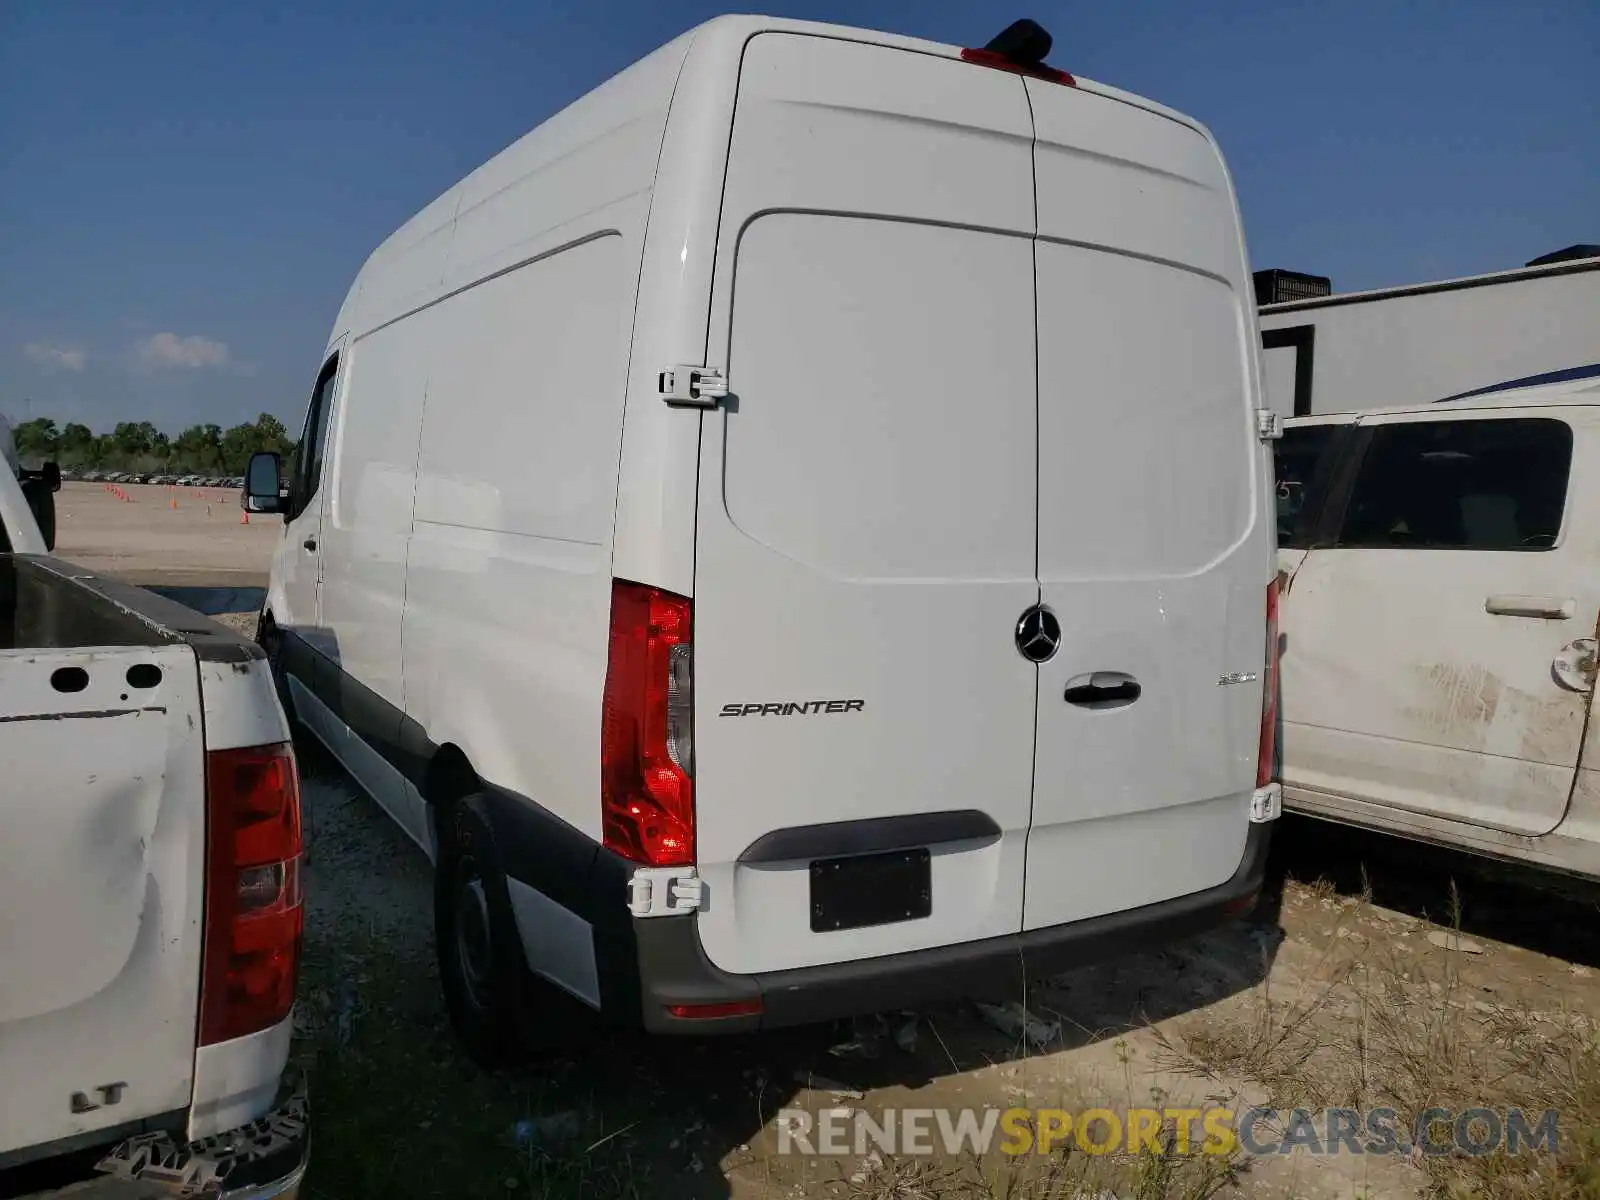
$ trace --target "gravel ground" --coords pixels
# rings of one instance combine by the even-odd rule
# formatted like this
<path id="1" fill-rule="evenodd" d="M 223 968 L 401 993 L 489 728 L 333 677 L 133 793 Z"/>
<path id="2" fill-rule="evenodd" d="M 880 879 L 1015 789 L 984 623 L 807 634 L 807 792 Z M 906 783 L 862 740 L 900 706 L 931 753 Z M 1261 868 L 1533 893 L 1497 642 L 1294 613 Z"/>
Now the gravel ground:
<path id="1" fill-rule="evenodd" d="M 304 798 L 307 824 L 306 879 L 308 938 L 337 946 L 351 939 L 358 943 L 384 943 L 403 958 L 432 959 L 432 869 L 422 851 L 335 767 L 322 766 L 307 773 Z"/>
<path id="2" fill-rule="evenodd" d="M 880 1117 L 886 1107 L 1171 1105 L 1378 1106 L 1549 1104 L 1561 1108 L 1569 1137 L 1600 1121 L 1583 1088 L 1600 1104 L 1600 1051 L 1592 1040 L 1600 1012 L 1600 941 L 1589 900 L 1547 891 L 1545 881 L 1416 848 L 1287 819 L 1274 860 L 1281 886 L 1256 915 L 1202 937 L 1040 981 L 1027 1006 L 1035 1024 L 1022 1030 L 971 1003 L 710 1043 L 574 1040 L 573 1049 L 510 1075 L 486 1076 L 462 1060 L 447 1028 L 433 958 L 430 867 L 421 851 L 336 769 L 308 780 L 308 971 L 300 1052 L 337 1099 L 339 1115 L 319 1130 L 322 1167 L 311 1175 L 312 1198 L 386 1194 L 449 1197 L 512 1195 L 758 1198 L 825 1196 L 854 1200 L 1073 1196 L 1189 1200 L 1216 1196 L 1388 1200 L 1428 1196 L 1587 1196 L 1542 1175 L 1520 1191 L 1469 1159 L 1271 1156 L 1220 1164 L 1193 1157 L 1165 1165 L 1075 1156 L 1064 1166 L 1006 1162 L 980 1180 L 973 1165 L 848 1155 L 806 1160 L 776 1153 L 777 1108 L 860 1108 Z M 1492 1048 L 1505 1040 L 1563 1064 L 1549 1075 L 1580 1081 L 1567 1093 L 1522 1084 Z M 573 1128 L 560 1144 L 519 1148 L 513 1126 Z M 1458 884 L 1464 947 L 1439 930 Z M 398 1124 L 389 1115 L 396 1095 L 413 1096 Z"/>
<path id="3" fill-rule="evenodd" d="M 214 615 L 212 619 L 248 637 L 253 638 L 257 630 L 258 614 L 253 611 L 243 613 L 226 613 Z"/>

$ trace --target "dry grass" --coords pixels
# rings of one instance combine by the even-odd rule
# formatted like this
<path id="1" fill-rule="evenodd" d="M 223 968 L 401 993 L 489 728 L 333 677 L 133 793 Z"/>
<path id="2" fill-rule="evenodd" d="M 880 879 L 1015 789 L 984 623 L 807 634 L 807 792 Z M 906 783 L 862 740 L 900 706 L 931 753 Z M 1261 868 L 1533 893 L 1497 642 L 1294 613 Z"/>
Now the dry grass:
<path id="1" fill-rule="evenodd" d="M 1169 1133 L 1162 1152 L 1147 1150 L 1137 1155 L 1091 1155 L 1075 1149 L 1041 1158 L 1019 1158 L 993 1163 L 970 1157 L 954 1162 L 923 1159 L 891 1159 L 847 1180 L 849 1200 L 1124 1200 L 1208 1200 L 1229 1193 L 1238 1180 L 1242 1166 L 1237 1155 L 1225 1157 L 1175 1153 L 1174 1136 Z"/>
<path id="2" fill-rule="evenodd" d="M 1392 1107 L 1408 1130 L 1428 1108 L 1523 1110 L 1531 1126 L 1551 1108 L 1558 1112 L 1560 1139 L 1556 1154 L 1496 1151 L 1478 1157 L 1459 1151 L 1434 1157 L 1412 1156 L 1425 1176 L 1425 1195 L 1450 1200 L 1489 1196 L 1513 1200 L 1600 1200 L 1600 1032 L 1592 1019 L 1572 1012 L 1543 1013 L 1523 1006 L 1488 1005 L 1463 985 L 1458 954 L 1423 943 L 1341 936 L 1334 938 L 1298 994 L 1274 995 L 1269 979 L 1242 1000 L 1248 1015 L 1211 1013 L 1181 1024 L 1173 1036 L 1158 1030 L 1163 1064 L 1216 1080 L 1244 1080 L 1265 1091 L 1271 1108 Z M 1371 915 L 1370 902 L 1365 898 L 1347 906 L 1350 919 Z M 1459 905 L 1452 895 L 1450 927 L 1459 936 Z M 1328 899 L 1312 888 L 1313 900 Z"/>

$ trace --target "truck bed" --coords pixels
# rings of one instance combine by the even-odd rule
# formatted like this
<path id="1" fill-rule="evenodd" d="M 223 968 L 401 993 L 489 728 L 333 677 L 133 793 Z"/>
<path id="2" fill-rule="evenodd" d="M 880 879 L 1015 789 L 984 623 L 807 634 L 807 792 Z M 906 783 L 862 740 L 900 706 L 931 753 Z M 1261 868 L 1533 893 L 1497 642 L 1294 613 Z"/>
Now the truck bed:
<path id="1" fill-rule="evenodd" d="M 252 641 L 180 604 L 139 587 L 93 573 L 55 557 L 39 555 L 0 555 L 0 650 L 29 648 L 60 649 L 188 644 L 201 662 L 249 662 L 262 657 L 262 652 Z"/>

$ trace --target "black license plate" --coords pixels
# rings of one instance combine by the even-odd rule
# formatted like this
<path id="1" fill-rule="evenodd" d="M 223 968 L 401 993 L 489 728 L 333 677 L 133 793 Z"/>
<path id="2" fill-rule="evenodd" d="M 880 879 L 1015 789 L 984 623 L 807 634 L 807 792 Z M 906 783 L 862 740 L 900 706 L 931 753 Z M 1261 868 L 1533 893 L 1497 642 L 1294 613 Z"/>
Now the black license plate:
<path id="1" fill-rule="evenodd" d="M 927 848 L 815 861 L 810 866 L 811 931 L 830 932 L 924 918 L 931 916 L 931 861 Z"/>

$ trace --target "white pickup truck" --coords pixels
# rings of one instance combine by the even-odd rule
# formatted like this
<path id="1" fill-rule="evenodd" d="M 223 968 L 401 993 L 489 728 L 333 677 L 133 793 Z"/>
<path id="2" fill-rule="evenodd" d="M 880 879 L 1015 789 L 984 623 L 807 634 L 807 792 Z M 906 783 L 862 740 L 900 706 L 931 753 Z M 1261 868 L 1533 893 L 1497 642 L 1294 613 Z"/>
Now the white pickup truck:
<path id="1" fill-rule="evenodd" d="M 287 1200 L 297 1194 L 309 1152 L 305 1090 L 286 1073 L 301 931 L 299 781 L 287 729 L 266 662 L 256 645 L 176 603 L 51 558 L 14 471 L 0 468 L 0 1195 L 89 1200 L 146 1200 L 172 1196 Z"/>

